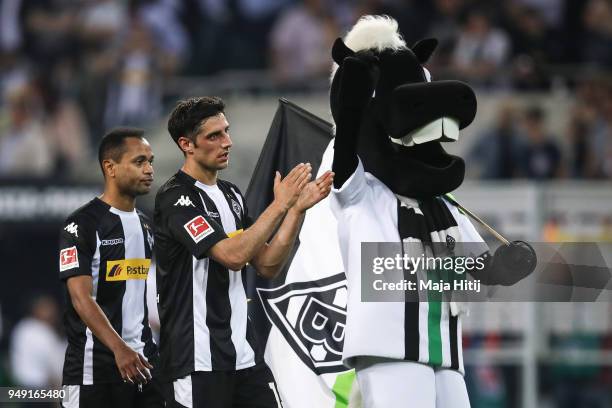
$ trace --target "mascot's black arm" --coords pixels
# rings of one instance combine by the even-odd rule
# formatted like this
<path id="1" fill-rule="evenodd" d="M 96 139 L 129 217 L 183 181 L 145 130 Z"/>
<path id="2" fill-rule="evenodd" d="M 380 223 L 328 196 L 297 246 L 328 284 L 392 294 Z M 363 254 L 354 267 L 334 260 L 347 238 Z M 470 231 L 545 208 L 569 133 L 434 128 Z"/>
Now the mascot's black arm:
<path id="1" fill-rule="evenodd" d="M 364 112 L 372 97 L 377 81 L 378 76 L 377 59 L 372 54 L 360 53 L 344 58 L 337 71 L 335 81 L 339 81 L 337 85 L 338 89 L 337 107 L 332 107 L 332 112 L 335 112 L 336 129 L 332 170 L 335 174 L 334 179 L 334 188 L 340 188 L 356 170 L 358 164 L 357 151 L 358 134 Z"/>

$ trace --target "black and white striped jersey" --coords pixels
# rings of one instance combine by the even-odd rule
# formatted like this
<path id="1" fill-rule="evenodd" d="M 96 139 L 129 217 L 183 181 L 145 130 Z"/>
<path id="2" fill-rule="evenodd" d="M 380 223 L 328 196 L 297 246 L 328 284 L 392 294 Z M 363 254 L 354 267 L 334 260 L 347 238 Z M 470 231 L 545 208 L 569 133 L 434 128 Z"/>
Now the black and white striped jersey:
<path id="1" fill-rule="evenodd" d="M 91 276 L 93 281 L 93 297 L 107 317 L 114 329 L 131 348 L 150 359 L 157 351 L 148 322 L 148 312 L 146 304 L 146 279 L 150 269 L 154 267 L 151 262 L 154 233 L 146 216 L 139 211 L 125 212 L 110 206 L 97 197 L 67 217 L 60 235 L 59 262 L 59 277 L 65 282 L 71 277 L 79 275 Z M 73 306 L 66 288 L 66 307 L 64 322 L 68 341 L 63 372 L 63 385 L 88 385 L 102 383 L 122 382 L 122 378 L 116 366 L 114 355 L 101 341 L 96 338 L 80 318 Z"/>
<path id="2" fill-rule="evenodd" d="M 209 249 L 218 242 L 249 227 L 252 223 L 245 206 L 244 198 L 236 186 L 220 179 L 215 186 L 208 186 L 180 171 L 161 187 L 156 196 L 155 209 L 158 306 L 161 324 L 160 347 L 161 366 L 165 377 L 172 380 L 183 377 L 195 371 L 231 371 L 250 367 L 264 360 L 258 349 L 253 328 L 247 316 L 246 269 L 239 271 L 230 270 L 208 256 Z"/>

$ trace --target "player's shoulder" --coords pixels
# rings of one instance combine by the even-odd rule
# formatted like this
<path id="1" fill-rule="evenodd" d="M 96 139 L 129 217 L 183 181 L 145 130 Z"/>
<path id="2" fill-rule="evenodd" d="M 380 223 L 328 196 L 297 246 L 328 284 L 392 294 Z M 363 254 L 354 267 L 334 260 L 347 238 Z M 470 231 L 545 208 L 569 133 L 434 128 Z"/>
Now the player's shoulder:
<path id="1" fill-rule="evenodd" d="M 177 189 L 184 188 L 185 184 L 183 180 L 179 177 L 179 172 L 170 177 L 166 182 L 162 184 L 158 190 L 156 195 L 158 196 L 166 194 L 171 191 Z"/>
<path id="2" fill-rule="evenodd" d="M 99 199 L 95 198 L 77 209 L 68 216 L 61 228 L 61 233 L 67 237 L 70 236 L 80 239 L 94 236 L 99 224 L 108 210 L 109 206 Z"/>
<path id="3" fill-rule="evenodd" d="M 193 192 L 193 185 L 187 178 L 184 174 L 179 172 L 168 179 L 158 190 L 156 196 L 157 199 L 163 199 L 169 197 L 173 197 L 178 194 L 188 194 Z"/>
<path id="4" fill-rule="evenodd" d="M 100 221 L 103 215 L 107 212 L 109 207 L 104 202 L 97 198 L 94 198 L 71 213 L 66 219 L 64 224 L 78 223 L 80 225 L 86 225 L 89 227 L 95 227 Z"/>
<path id="5" fill-rule="evenodd" d="M 168 180 L 158 189 L 155 200 L 155 206 L 156 210 L 169 206 L 173 206 L 177 203 L 187 205 L 193 205 L 194 207 L 197 200 L 197 193 L 194 188 L 194 183 L 186 173 L 179 172 L 173 176 Z"/>

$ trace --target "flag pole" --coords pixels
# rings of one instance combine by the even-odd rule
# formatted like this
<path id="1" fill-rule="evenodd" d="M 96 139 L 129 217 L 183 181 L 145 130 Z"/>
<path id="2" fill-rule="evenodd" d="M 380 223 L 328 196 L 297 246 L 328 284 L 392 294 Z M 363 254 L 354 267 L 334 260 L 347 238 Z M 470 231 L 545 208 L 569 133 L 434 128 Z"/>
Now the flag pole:
<path id="1" fill-rule="evenodd" d="M 494 237 L 505 245 L 509 246 L 512 243 L 508 240 L 499 233 L 480 218 L 457 202 L 456 200 L 448 195 L 444 195 L 446 199 L 471 218 L 480 224 L 491 233 Z"/>

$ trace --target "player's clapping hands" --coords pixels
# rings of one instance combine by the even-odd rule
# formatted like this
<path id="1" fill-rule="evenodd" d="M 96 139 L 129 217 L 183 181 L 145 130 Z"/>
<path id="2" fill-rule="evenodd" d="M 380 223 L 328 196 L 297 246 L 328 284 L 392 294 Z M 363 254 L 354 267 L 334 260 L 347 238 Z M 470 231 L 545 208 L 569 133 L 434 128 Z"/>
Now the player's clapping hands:
<path id="1" fill-rule="evenodd" d="M 326 171 L 325 173 L 315 180 L 308 183 L 301 192 L 299 197 L 294 207 L 297 211 L 304 212 L 322 200 L 329 195 L 333 181 L 334 173 L 330 171 Z"/>
<path id="2" fill-rule="evenodd" d="M 274 201 L 286 211 L 295 204 L 303 189 L 309 182 L 311 178 L 311 172 L 312 168 L 309 163 L 300 163 L 290 171 L 288 175 L 281 180 L 281 174 L 277 171 L 274 180 Z"/>

